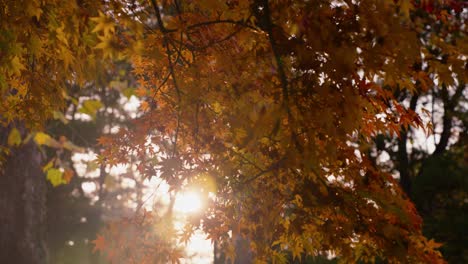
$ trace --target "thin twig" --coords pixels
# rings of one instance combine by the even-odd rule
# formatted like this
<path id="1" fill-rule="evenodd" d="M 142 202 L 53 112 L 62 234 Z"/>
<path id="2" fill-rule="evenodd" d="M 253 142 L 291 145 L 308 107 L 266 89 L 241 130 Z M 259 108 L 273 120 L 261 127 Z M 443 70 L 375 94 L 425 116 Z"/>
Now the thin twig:
<path id="1" fill-rule="evenodd" d="M 186 28 L 189 30 L 191 30 L 196 28 L 199 27 L 216 24 L 224 24 L 222 23 L 232 24 L 244 27 L 251 29 L 255 31 L 258 31 L 259 29 L 253 26 L 248 24 L 244 21 L 240 20 L 240 21 L 225 19 L 227 20 L 215 20 L 202 22 L 191 25 Z"/>
<path id="2" fill-rule="evenodd" d="M 180 106 L 181 100 L 181 95 L 180 91 L 175 74 L 174 67 L 171 56 L 171 51 L 169 45 L 169 41 L 167 35 L 167 33 L 175 31 L 176 30 L 170 30 L 166 29 L 163 23 L 158 5 L 156 0 L 151 0 L 157 18 L 158 24 L 160 29 L 163 34 L 163 43 L 165 47 L 168 60 L 170 74 L 172 78 L 173 83 L 176 90 L 178 105 L 176 106 L 177 110 L 177 122 L 176 129 L 174 137 L 173 144 L 172 156 L 175 156 L 177 149 L 177 145 L 178 135 L 180 127 L 180 122 L 181 110 Z"/>

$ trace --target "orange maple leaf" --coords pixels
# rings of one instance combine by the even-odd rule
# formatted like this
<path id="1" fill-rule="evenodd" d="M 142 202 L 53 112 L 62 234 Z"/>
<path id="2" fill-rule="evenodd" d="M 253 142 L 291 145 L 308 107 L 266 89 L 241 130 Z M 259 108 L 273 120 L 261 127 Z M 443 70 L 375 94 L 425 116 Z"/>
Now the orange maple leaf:
<path id="1" fill-rule="evenodd" d="M 431 249 L 435 249 L 439 248 L 443 245 L 442 243 L 438 243 L 433 240 L 435 239 L 430 239 L 432 240 L 428 240 L 426 243 L 426 248 Z"/>
<path id="2" fill-rule="evenodd" d="M 102 146 L 110 144 L 112 141 L 112 139 L 110 137 L 102 136 L 97 139 L 98 145 L 101 145 Z"/>
<path id="3" fill-rule="evenodd" d="M 141 86 L 139 87 L 135 90 L 135 94 L 139 97 L 143 97 L 147 95 L 148 95 L 148 90 Z"/>
<path id="4" fill-rule="evenodd" d="M 91 242 L 95 244 L 95 247 L 93 249 L 93 253 L 99 250 L 100 251 L 102 251 L 105 247 L 106 242 L 104 237 L 101 235 L 97 235 L 97 238 Z"/>
<path id="5" fill-rule="evenodd" d="M 70 182 L 74 175 L 74 171 L 69 169 L 66 169 L 64 172 L 63 176 L 64 180 L 68 183 Z"/>

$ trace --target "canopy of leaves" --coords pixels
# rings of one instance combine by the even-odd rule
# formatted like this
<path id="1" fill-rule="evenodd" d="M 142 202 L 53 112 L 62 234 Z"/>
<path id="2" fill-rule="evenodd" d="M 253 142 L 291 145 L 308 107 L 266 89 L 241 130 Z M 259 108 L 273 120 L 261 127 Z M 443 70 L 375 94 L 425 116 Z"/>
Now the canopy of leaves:
<path id="1" fill-rule="evenodd" d="M 99 5 L 96 1 L 28 1 L 0 1 L 0 94 L 1 98 L 0 109 L 2 124 L 8 123 L 14 120 L 25 120 L 28 127 L 42 127 L 46 120 L 53 117 L 53 111 L 64 108 L 67 96 L 66 83 L 81 83 L 87 80 L 92 80 L 94 63 L 93 49 L 96 44 L 96 37 L 92 33 L 89 24 L 89 17 L 94 15 Z"/>
<path id="2" fill-rule="evenodd" d="M 394 2 L 365 1 L 358 4 L 348 3 L 269 1 L 216 3 L 212 1 L 152 3 L 138 20 L 147 21 L 143 37 L 132 35 L 143 48 L 132 57 L 136 74 L 140 80 L 139 95 L 146 99 L 141 108 L 145 113 L 137 122 L 135 129 L 120 131 L 116 137 L 105 141 L 111 147 L 104 155 L 111 164 L 125 163 L 127 152 L 141 153 L 141 172 L 151 178 L 160 169 L 161 176 L 176 189 L 201 177 L 207 177 L 216 182 L 217 197 L 202 219 L 204 229 L 213 239 L 224 240 L 226 230 L 237 230 L 233 235 L 248 237 L 257 260 L 266 262 L 277 250 L 290 249 L 294 257 L 331 250 L 349 260 L 370 260 L 379 255 L 391 260 L 437 261 L 439 254 L 432 250 L 436 245 L 420 236 L 420 220 L 413 206 L 405 197 L 392 177 L 376 171 L 357 146 L 377 133 L 393 132 L 399 134 L 401 125 L 422 124 L 414 112 L 406 109 L 393 98 L 393 91 L 400 90 L 413 93 L 418 91 L 417 81 L 424 81 L 424 76 L 415 65 L 421 62 L 421 55 L 430 56 L 430 52 L 417 36 L 424 26 L 419 16 L 409 16 L 412 9 L 425 10 L 406 1 Z M 463 49 L 437 42 L 443 48 L 449 48 L 454 62 L 450 71 L 465 79 Z M 434 65 L 433 70 L 441 76 L 446 66 Z M 440 79 L 440 83 L 450 83 L 450 78 Z"/>

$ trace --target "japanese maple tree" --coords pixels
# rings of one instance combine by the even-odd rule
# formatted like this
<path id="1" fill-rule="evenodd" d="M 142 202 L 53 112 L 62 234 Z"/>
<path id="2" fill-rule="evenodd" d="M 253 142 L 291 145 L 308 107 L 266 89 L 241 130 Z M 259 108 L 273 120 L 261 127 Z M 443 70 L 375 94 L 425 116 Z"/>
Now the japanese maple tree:
<path id="1" fill-rule="evenodd" d="M 27 54 L 10 49 L 8 66 L 0 68 L 8 76 L 5 85 L 18 91 L 2 90 L 7 99 L 1 106 L 8 114 L 2 114 L 2 119 L 11 120 L 41 121 L 51 116 L 51 110 L 59 109 L 66 94 L 58 81 L 89 77 L 80 62 L 102 58 L 127 59 L 132 63 L 139 85 L 136 92 L 141 100 L 140 111 L 131 128 L 123 128 L 112 136 L 101 137 L 98 141 L 105 149 L 99 158 L 106 166 L 132 162 L 136 155 L 140 173 L 146 177 L 162 177 L 171 187 L 175 194 L 188 186 L 198 185 L 202 188 L 209 204 L 205 212 L 185 227 L 186 237 L 199 228 L 224 247 L 228 258 L 235 258 L 232 248 L 238 239 L 247 240 L 256 263 L 285 263 L 288 250 L 294 258 L 331 252 L 346 262 L 373 261 L 378 257 L 393 262 L 426 263 L 444 263 L 435 243 L 421 234 L 421 220 L 414 206 L 391 175 L 377 169 L 367 155 L 368 142 L 379 133 L 400 135 L 402 127 L 415 126 L 427 127 L 413 110 L 398 102 L 394 96 L 398 91 L 417 95 L 433 77 L 439 84 L 450 85 L 452 75 L 466 83 L 466 40 L 448 46 L 437 33 L 430 39 L 435 45 L 425 45 L 419 35 L 428 24 L 450 23 L 452 15 L 464 12 L 450 0 L 429 6 L 427 1 L 289 1 L 285 0 L 151 1 L 109 1 L 94 5 L 99 12 L 91 16 L 86 13 L 72 13 L 78 22 L 63 23 L 56 21 L 53 35 L 38 43 L 63 50 L 58 60 L 46 52 L 36 51 L 38 59 L 53 85 L 27 88 L 29 74 L 37 72 L 34 62 L 26 68 Z M 416 67 L 433 55 L 432 46 L 449 54 L 450 63 L 440 64 L 436 56 L 431 66 L 434 76 Z M 16 106 L 26 99 L 30 100 L 25 109 L 37 103 L 44 114 L 37 120 L 30 120 L 25 113 L 13 114 Z M 38 3 L 29 16 L 39 21 L 44 6 Z M 96 241 L 97 249 L 105 251 L 105 238 L 100 235 Z M 39 96 L 51 91 L 56 93 L 44 102 Z M 88 3 L 75 11 L 89 10 L 92 5 Z M 16 38 L 30 38 L 27 33 Z M 54 68 L 47 68 L 49 61 Z"/>
<path id="2" fill-rule="evenodd" d="M 167 181 L 175 192 L 193 183 L 214 182 L 210 191 L 217 194 L 203 216 L 186 231 L 200 227 L 214 240 L 221 241 L 228 249 L 238 237 L 246 238 L 257 261 L 284 262 L 284 250 L 290 250 L 295 258 L 331 251 L 348 261 L 373 261 L 377 255 L 392 262 L 443 262 L 434 241 L 427 241 L 421 234 L 421 221 L 414 207 L 391 175 L 378 171 L 365 154 L 366 142 L 378 133 L 393 133 L 400 135 L 401 127 L 424 126 L 413 110 L 408 109 L 394 98 L 394 92 L 418 93 L 428 81 L 428 75 L 416 66 L 432 54 L 417 36 L 425 24 L 412 12 L 425 12 L 428 17 L 443 16 L 444 21 L 451 20 L 446 9 L 426 9 L 424 3 L 365 1 L 361 2 L 317 1 L 306 2 L 286 1 L 199 1 L 195 2 L 171 1 L 149 1 L 129 10 L 119 6 L 107 15 L 101 14 L 98 20 L 123 26 L 120 31 L 106 30 L 105 25 L 97 24 L 103 40 L 100 46 L 108 56 L 128 53 L 134 64 L 134 72 L 139 78 L 142 116 L 136 120 L 134 129 L 120 131 L 115 137 L 102 138 L 100 142 L 109 147 L 101 158 L 111 164 L 126 163 L 127 153 L 139 153 L 141 159 L 140 172 L 150 177 L 158 175 Z M 463 48 L 456 45 L 448 47 L 437 41 L 441 49 L 450 48 L 453 64 L 432 68 L 442 83 L 447 72 L 466 79 Z M 138 34 L 130 28 L 139 26 L 142 30 Z M 115 48 L 106 50 L 112 42 Z M 231 229 L 232 237 L 226 234 Z"/>

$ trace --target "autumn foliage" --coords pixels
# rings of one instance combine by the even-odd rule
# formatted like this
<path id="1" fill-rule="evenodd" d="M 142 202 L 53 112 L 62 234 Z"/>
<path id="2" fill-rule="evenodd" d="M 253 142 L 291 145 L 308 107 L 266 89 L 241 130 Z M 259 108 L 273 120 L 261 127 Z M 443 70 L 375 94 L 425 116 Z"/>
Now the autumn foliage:
<path id="1" fill-rule="evenodd" d="M 61 111 L 68 96 L 64 83 L 85 83 L 94 69 L 116 60 L 128 60 L 138 81 L 137 95 L 141 100 L 139 111 L 130 128 L 100 138 L 98 143 L 105 148 L 98 159 L 107 165 L 125 164 L 137 156 L 139 173 L 148 178 L 161 176 L 176 193 L 187 186 L 208 184 L 205 191 L 209 207 L 185 228 L 187 235 L 200 228 L 229 252 L 238 236 L 248 240 L 256 263 L 285 263 L 288 251 L 294 259 L 331 252 L 347 263 L 385 259 L 392 263 L 444 263 L 435 243 L 421 234 L 421 218 L 392 175 L 381 172 L 368 157 L 371 139 L 378 134 L 399 134 L 409 126 L 430 127 L 422 122 L 418 115 L 394 98 L 395 91 L 417 94 L 433 85 L 453 85 L 455 77 L 466 82 L 466 33 L 455 28 L 462 9 L 456 1 L 348 1 L 244 1 L 150 1 L 66 2 L 64 3 L 29 1 L 26 15 L 19 16 L 18 6 L 9 4 L 3 12 L 9 19 L 1 22 L 10 26 L 1 37 L 0 42 L 19 46 L 2 48 L 0 55 L 1 89 L 1 117 L 4 124 L 18 118 L 36 126 L 53 116 L 53 111 Z M 432 35 L 421 41 L 427 26 L 447 28 L 445 36 Z M 106 251 L 105 238 L 99 235 L 95 242 L 97 250 Z M 444 58 L 433 56 L 435 48 L 447 54 Z M 429 65 L 429 74 L 417 67 L 423 63 Z M 38 115 L 29 115 L 33 108 Z"/>

